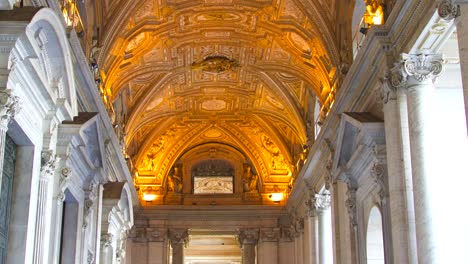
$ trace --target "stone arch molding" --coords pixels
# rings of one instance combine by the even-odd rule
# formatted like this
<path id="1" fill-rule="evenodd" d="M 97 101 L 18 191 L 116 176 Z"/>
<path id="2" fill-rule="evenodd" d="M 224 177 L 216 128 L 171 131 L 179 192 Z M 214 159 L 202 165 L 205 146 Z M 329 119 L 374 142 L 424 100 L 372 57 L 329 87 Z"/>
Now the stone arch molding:
<path id="1" fill-rule="evenodd" d="M 25 82 L 24 78 L 32 78 L 38 80 L 42 86 L 40 90 L 41 95 L 48 101 L 54 103 L 62 119 L 70 119 L 78 114 L 77 100 L 72 58 L 71 49 L 68 42 L 62 19 L 50 8 L 43 8 L 36 12 L 27 26 L 24 31 L 20 33 L 9 55 L 8 64 L 8 70 L 10 70 L 10 76 L 8 80 L 7 87 L 13 90 L 15 86 L 12 82 L 12 76 L 16 76 L 19 82 Z M 33 69 L 33 73 L 26 77 L 19 77 L 24 67 Z M 21 85 L 23 89 L 28 89 L 27 85 Z"/>

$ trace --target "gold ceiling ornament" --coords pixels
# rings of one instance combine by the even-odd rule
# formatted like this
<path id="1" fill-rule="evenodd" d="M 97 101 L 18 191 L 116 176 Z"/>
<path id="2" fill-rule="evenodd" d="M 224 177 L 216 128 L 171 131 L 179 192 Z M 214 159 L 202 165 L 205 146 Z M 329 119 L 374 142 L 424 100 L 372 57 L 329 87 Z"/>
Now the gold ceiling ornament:
<path id="1" fill-rule="evenodd" d="M 221 55 L 214 55 L 206 57 L 201 61 L 199 62 L 193 62 L 191 66 L 192 70 L 200 70 L 205 72 L 214 73 L 222 73 L 238 67 L 240 66 L 237 61 L 233 59 L 229 59 L 228 57 Z"/>

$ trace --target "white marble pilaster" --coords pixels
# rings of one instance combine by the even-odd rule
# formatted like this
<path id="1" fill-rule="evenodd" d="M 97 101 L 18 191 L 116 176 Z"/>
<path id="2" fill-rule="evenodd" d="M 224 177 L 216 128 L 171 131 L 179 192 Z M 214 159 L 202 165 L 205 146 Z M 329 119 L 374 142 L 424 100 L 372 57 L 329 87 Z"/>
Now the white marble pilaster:
<path id="1" fill-rule="evenodd" d="M 51 199 L 49 199 L 49 192 L 51 179 L 54 175 L 58 159 L 51 149 L 41 152 L 41 167 L 39 179 L 38 207 L 36 214 L 36 231 L 33 263 L 49 263 L 47 250 L 49 243 L 49 237 L 50 224 L 48 224 L 50 217 L 49 207 L 51 206 Z"/>
<path id="2" fill-rule="evenodd" d="M 186 229 L 170 229 L 168 232 L 169 239 L 172 247 L 172 263 L 175 264 L 184 264 L 184 248 L 185 246 L 188 242 L 188 230 Z"/>
<path id="3" fill-rule="evenodd" d="M 152 228 L 146 228 L 146 236 L 148 240 L 148 264 L 165 264 L 168 259 L 168 248 L 167 231 L 166 229 Z"/>
<path id="4" fill-rule="evenodd" d="M 256 247 L 258 242 L 259 236 L 259 230 L 257 229 L 241 229 L 240 231 L 239 229 L 238 239 L 241 245 L 242 253 L 242 264 L 255 264 L 257 259 L 256 252 Z"/>
<path id="5" fill-rule="evenodd" d="M 260 228 L 260 234 L 258 246 L 258 264 L 278 264 L 278 243 L 280 235 L 280 231 L 279 228 Z"/>

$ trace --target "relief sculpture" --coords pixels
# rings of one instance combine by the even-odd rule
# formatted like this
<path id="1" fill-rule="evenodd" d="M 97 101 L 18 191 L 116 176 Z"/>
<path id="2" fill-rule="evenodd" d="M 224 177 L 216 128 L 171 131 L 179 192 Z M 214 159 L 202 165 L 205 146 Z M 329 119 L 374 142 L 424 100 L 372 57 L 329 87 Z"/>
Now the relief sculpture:
<path id="1" fill-rule="evenodd" d="M 196 62 L 192 63 L 191 68 L 194 69 L 199 69 L 206 72 L 215 73 L 221 73 L 230 70 L 239 66 L 239 65 L 235 60 L 231 59 L 228 58 L 224 56 L 220 56 L 216 55 L 217 56 L 209 56 L 205 58 L 200 62 Z"/>

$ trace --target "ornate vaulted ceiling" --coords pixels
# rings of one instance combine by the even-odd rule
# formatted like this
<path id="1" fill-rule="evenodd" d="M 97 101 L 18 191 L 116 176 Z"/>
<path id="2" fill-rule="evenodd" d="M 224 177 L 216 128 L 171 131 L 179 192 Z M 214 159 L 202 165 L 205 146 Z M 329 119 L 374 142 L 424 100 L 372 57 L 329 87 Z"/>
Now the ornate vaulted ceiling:
<path id="1" fill-rule="evenodd" d="M 180 0 L 110 1 L 102 1 L 103 19 L 107 24 L 99 60 L 101 69 L 105 74 L 105 94 L 113 104 L 115 119 L 135 176 L 135 182 L 141 193 L 150 190 L 162 196 L 168 193 L 168 175 L 174 174 L 174 167 L 181 168 L 183 187 L 180 192 L 189 197 L 192 193 L 190 186 L 192 169 L 205 161 L 228 161 L 236 171 L 233 176 L 242 178 L 247 165 L 259 179 L 257 190 L 260 196 L 259 200 L 253 196 L 252 200 L 261 201 L 270 192 L 287 192 L 299 171 L 308 147 L 313 143 L 314 125 L 319 115 L 325 116 L 333 100 L 335 90 L 340 77 L 337 69 L 344 57 L 339 53 L 337 32 L 332 26 L 337 15 L 335 1 L 265 0 Z M 234 182 L 234 192 L 240 194 L 246 191 L 241 180 Z M 171 203 L 167 200 L 160 203 Z"/>

